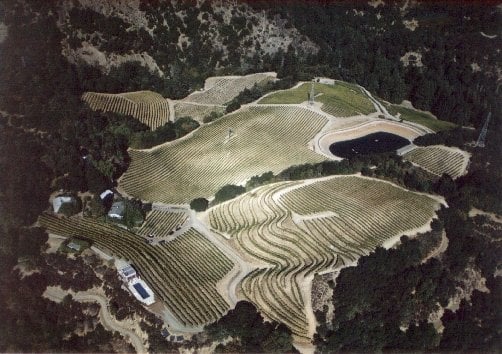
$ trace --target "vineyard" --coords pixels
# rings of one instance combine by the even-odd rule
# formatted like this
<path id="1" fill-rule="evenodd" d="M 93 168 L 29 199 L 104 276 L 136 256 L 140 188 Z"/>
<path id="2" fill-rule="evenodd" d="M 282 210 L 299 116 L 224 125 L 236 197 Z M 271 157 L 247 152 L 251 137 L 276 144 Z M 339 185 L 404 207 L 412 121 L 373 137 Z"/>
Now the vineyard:
<path id="1" fill-rule="evenodd" d="M 434 215 L 439 202 L 429 197 L 404 190 L 389 183 L 355 176 L 340 176 L 302 182 L 283 182 L 267 185 L 210 209 L 208 219 L 212 228 L 233 238 L 240 250 L 264 265 L 244 279 L 241 285 L 244 296 L 257 305 L 267 317 L 284 323 L 298 336 L 307 338 L 313 334 L 309 330 L 312 320 L 308 319 L 305 299 L 307 295 L 302 288 L 305 278 L 316 273 L 333 267 L 346 265 L 395 237 L 422 227 L 427 224 Z"/>
<path id="2" fill-rule="evenodd" d="M 220 115 L 224 115 L 225 109 L 223 106 L 215 105 L 206 105 L 196 104 L 187 102 L 177 101 L 174 107 L 175 113 L 175 118 L 186 117 L 190 117 L 195 120 L 202 122 L 205 116 L 209 116 L 213 111 Z"/>
<path id="3" fill-rule="evenodd" d="M 411 162 L 436 175 L 448 174 L 454 179 L 463 175 L 466 171 L 469 160 L 468 155 L 460 149 L 442 146 L 440 145 L 434 145 L 436 146 L 418 147 L 404 154 L 404 158 Z"/>
<path id="4" fill-rule="evenodd" d="M 48 232 L 68 237 L 80 235 L 90 240 L 99 248 L 115 257 L 124 259 L 135 266 L 143 278 L 152 289 L 157 297 L 161 299 L 170 310 L 183 324 L 191 326 L 198 326 L 212 322 L 219 318 L 230 307 L 216 289 L 216 285 L 233 267 L 233 263 L 204 236 L 192 228 L 181 236 L 170 242 L 154 246 L 147 244 L 143 238 L 113 225 L 87 219 L 59 218 L 49 215 L 43 215 L 39 217 L 39 222 Z"/>
<path id="5" fill-rule="evenodd" d="M 177 212 L 158 210 L 153 210 L 147 215 L 146 220 L 142 226 L 137 230 L 137 234 L 144 236 L 148 236 L 158 238 L 164 238 L 170 236 L 175 231 L 183 226 L 188 221 L 189 217 L 187 213 L 183 211 Z"/>
<path id="6" fill-rule="evenodd" d="M 108 111 L 131 116 L 137 119 L 148 126 L 153 130 L 165 124 L 169 119 L 169 108 L 167 100 L 157 93 L 149 91 L 139 91 L 117 94 L 86 92 L 81 98 L 94 110 Z"/>
<path id="7" fill-rule="evenodd" d="M 326 118 L 308 109 L 284 106 L 271 107 L 249 106 L 207 125 L 201 127 L 188 138 L 163 145 L 148 151 L 143 150 L 130 150 L 131 162 L 130 166 L 119 182 L 127 194 L 146 200 L 168 203 L 186 203 L 195 198 L 212 196 L 218 189 L 227 184 L 239 183 L 253 176 L 269 171 L 278 172 L 298 162 L 321 162 L 323 157 L 308 149 L 308 142 L 319 132 L 326 122 Z M 233 129 L 229 140 L 229 129 Z"/>
<path id="8" fill-rule="evenodd" d="M 192 102 L 204 104 L 217 105 L 223 105 L 228 103 L 245 89 L 250 89 L 256 84 L 260 84 L 274 79 L 274 76 L 269 73 L 257 73 L 244 76 L 232 77 L 222 77 L 210 78 L 210 85 L 206 84 L 206 87 L 204 91 L 195 92 L 184 98 L 182 101 Z"/>
<path id="9" fill-rule="evenodd" d="M 375 112 L 375 108 L 367 96 L 363 93 L 359 87 L 344 82 L 336 81 L 335 85 L 331 85 L 315 83 L 314 88 L 316 96 L 315 100 L 319 102 L 323 103 L 321 109 L 328 114 L 339 117 L 346 117 L 361 114 L 365 115 L 370 113 Z M 308 100 L 308 95 L 311 88 L 311 83 L 305 83 L 296 88 L 274 93 L 265 97 L 258 102 L 260 104 L 299 104 Z"/>

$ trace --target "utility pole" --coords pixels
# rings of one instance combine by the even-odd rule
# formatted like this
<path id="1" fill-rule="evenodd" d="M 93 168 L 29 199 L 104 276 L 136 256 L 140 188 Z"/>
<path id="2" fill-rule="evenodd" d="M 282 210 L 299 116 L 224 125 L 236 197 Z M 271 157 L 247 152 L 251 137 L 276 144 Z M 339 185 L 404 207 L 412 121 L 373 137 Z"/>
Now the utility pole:
<path id="1" fill-rule="evenodd" d="M 480 134 L 476 143 L 476 147 L 481 147 L 481 148 L 485 147 L 485 142 L 489 121 L 491 117 L 491 112 L 489 112 L 487 117 Z"/>

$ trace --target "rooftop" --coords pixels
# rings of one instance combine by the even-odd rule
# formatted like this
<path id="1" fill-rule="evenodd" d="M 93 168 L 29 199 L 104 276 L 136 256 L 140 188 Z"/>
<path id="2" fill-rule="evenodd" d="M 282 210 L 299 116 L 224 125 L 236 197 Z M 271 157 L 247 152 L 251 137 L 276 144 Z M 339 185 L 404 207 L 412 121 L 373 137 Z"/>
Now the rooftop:
<path id="1" fill-rule="evenodd" d="M 54 212 L 57 213 L 58 213 L 62 205 L 66 203 L 70 203 L 73 202 L 74 198 L 70 196 L 57 196 L 59 197 L 55 197 L 52 202 Z"/>
<path id="2" fill-rule="evenodd" d="M 125 203 L 122 201 L 117 201 L 113 203 L 108 213 L 108 216 L 116 218 L 122 218 L 125 210 Z"/>

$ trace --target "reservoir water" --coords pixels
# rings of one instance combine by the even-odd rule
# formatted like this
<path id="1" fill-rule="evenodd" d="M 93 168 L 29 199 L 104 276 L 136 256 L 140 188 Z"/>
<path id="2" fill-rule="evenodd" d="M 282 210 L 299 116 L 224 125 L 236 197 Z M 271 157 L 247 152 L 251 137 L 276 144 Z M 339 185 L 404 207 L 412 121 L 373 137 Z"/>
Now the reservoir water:
<path id="1" fill-rule="evenodd" d="M 409 140 L 400 136 L 394 134 L 383 132 L 377 132 L 355 139 L 342 141 L 331 144 L 329 148 L 330 152 L 336 156 L 344 158 L 348 158 L 359 155 L 375 153 L 381 153 L 394 151 L 411 143 Z"/>

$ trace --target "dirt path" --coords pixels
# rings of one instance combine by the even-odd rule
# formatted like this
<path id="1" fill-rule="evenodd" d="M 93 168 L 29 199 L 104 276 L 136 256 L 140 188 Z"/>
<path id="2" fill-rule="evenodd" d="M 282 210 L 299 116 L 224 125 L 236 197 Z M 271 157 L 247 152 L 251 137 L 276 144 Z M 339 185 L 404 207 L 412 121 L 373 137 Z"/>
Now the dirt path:
<path id="1" fill-rule="evenodd" d="M 472 207 L 468 214 L 469 217 L 473 217 L 477 215 L 483 215 L 487 216 L 494 222 L 498 223 L 502 223 L 502 217 L 497 215 L 494 213 L 485 212 L 485 211 L 479 209 L 473 208 Z"/>
<path id="2" fill-rule="evenodd" d="M 229 245 L 215 236 L 209 229 L 206 224 L 197 218 L 194 211 L 191 211 L 191 222 L 193 227 L 207 237 L 211 243 L 212 243 L 222 252 L 233 261 L 238 270 L 229 280 L 225 287 L 231 307 L 234 307 L 238 301 L 237 292 L 237 287 L 240 283 L 249 273 L 253 271 L 256 267 L 242 259 L 236 251 Z"/>
<path id="3" fill-rule="evenodd" d="M 441 241 L 439 245 L 428 254 L 422 261 L 422 263 L 424 263 L 431 258 L 436 257 L 437 257 L 446 251 L 449 242 L 445 231 L 443 230 L 441 237 Z"/>
<path id="4" fill-rule="evenodd" d="M 358 85 L 358 86 L 369 99 L 372 103 L 377 111 L 378 112 L 383 115 L 386 119 L 389 119 L 398 121 L 400 119 L 398 119 L 389 113 L 387 109 L 376 99 L 375 99 L 369 91 L 363 87 Z"/>
<path id="5" fill-rule="evenodd" d="M 174 101 L 166 98 L 168 104 L 169 110 L 169 121 L 174 122 L 176 118 L 175 116 Z"/>
<path id="6" fill-rule="evenodd" d="M 180 100 L 179 103 L 186 104 L 194 105 L 198 106 L 209 107 L 219 107 L 223 108 L 227 107 L 225 105 L 217 104 L 202 103 L 193 101 L 186 101 Z"/>
<path id="7" fill-rule="evenodd" d="M 136 333 L 114 318 L 109 311 L 108 306 L 108 302 L 106 298 L 100 295 L 88 291 L 80 292 L 65 291 L 58 287 L 52 287 L 47 287 L 47 288 L 43 295 L 45 297 L 55 302 L 61 302 L 66 295 L 71 294 L 74 300 L 80 302 L 97 302 L 101 308 L 99 314 L 101 323 L 106 329 L 119 332 L 123 337 L 129 340 L 134 347 L 137 353 L 146 353 L 148 352 L 144 342 Z"/>

